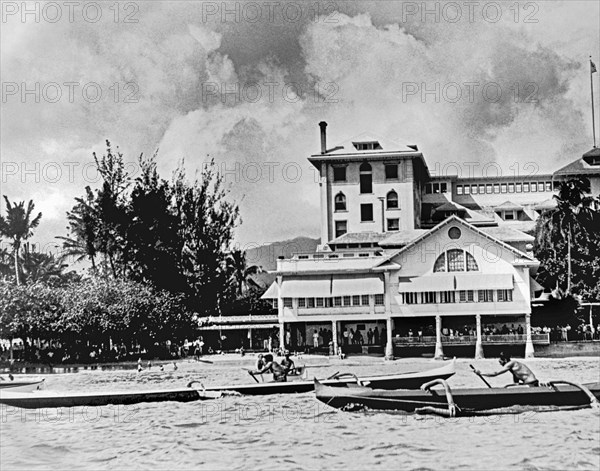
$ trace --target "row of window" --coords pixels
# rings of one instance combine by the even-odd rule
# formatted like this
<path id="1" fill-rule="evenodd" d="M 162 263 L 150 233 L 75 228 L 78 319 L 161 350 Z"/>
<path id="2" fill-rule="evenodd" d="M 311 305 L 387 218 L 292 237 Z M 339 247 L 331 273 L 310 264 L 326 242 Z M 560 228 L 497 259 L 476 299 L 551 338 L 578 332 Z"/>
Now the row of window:
<path id="1" fill-rule="evenodd" d="M 396 191 L 392 190 L 387 193 L 386 198 L 386 209 L 399 209 L 399 204 L 398 195 Z M 334 199 L 334 206 L 336 212 L 343 211 L 347 211 L 347 200 L 345 195 L 343 192 L 339 192 Z M 362 206 L 370 206 L 371 210 L 371 218 L 372 216 L 372 204 L 360 205 Z"/>
<path id="2" fill-rule="evenodd" d="M 472 185 L 462 184 L 456 185 L 456 192 L 458 195 L 481 194 L 518 193 L 539 192 L 548 192 L 553 191 L 553 185 L 551 181 L 547 181 L 543 182 L 529 182 L 482 184 L 470 184 Z M 558 188 L 559 183 L 554 181 L 554 189 Z"/>
<path id="3" fill-rule="evenodd" d="M 321 308 L 369 306 L 369 295 L 355 295 L 351 296 L 344 296 L 321 298 L 297 298 L 298 304 L 298 308 L 306 308 L 310 309 L 315 308 Z M 374 302 L 375 306 L 380 306 L 384 305 L 384 294 L 376 294 L 374 297 Z M 293 302 L 292 298 L 283 298 L 283 304 L 285 308 L 293 308 Z M 277 299 L 273 299 L 273 307 L 277 309 Z"/>
<path id="4" fill-rule="evenodd" d="M 441 183 L 427 183 L 425 186 L 425 193 L 428 194 L 433 194 L 444 193 L 448 192 L 448 188 L 447 183 L 443 182 L 439 182 Z"/>
<path id="5" fill-rule="evenodd" d="M 496 302 L 511 302 L 513 299 L 513 290 L 463 290 L 459 291 L 428 292 L 414 293 L 403 293 L 403 304 L 432 304 L 451 303 L 494 302 L 494 292 Z"/>
<path id="6" fill-rule="evenodd" d="M 359 171 L 360 193 L 372 193 L 372 166 L 368 162 L 364 162 L 359 166 Z M 337 165 L 333 165 L 333 182 L 347 182 L 347 165 L 343 164 L 339 164 Z M 384 163 L 385 173 L 385 180 L 398 180 L 399 178 L 398 163 Z"/>

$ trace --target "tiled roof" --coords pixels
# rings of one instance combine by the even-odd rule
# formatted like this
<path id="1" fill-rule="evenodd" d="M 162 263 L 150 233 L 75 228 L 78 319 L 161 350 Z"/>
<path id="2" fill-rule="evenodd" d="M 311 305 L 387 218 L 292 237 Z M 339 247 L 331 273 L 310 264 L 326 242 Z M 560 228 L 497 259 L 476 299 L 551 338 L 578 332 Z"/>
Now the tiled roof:
<path id="1" fill-rule="evenodd" d="M 424 229 L 415 229 L 411 230 L 410 229 L 406 230 L 396 231 L 389 234 L 384 234 L 388 237 L 378 243 L 382 247 L 403 246 L 409 243 L 428 231 Z"/>
<path id="2" fill-rule="evenodd" d="M 586 162 L 583 157 L 582 157 L 558 170 L 553 175 L 579 175 L 583 174 L 588 175 L 600 175 L 600 165 L 591 165 Z M 591 149 L 593 150 L 585 154 L 584 153 L 584 157 L 589 157 L 596 156 L 596 149 Z"/>
<path id="3" fill-rule="evenodd" d="M 363 232 L 359 233 L 348 233 L 344 234 L 337 238 L 329 242 L 329 245 L 333 245 L 355 243 L 375 243 L 380 241 L 386 238 L 387 234 L 383 233 L 371 232 Z"/>
<path id="4" fill-rule="evenodd" d="M 483 227 L 479 229 L 493 237 L 506 242 L 515 242 L 519 241 L 528 242 L 532 242 L 534 239 L 534 237 L 514 228 L 506 226 L 500 226 L 496 227 Z"/>

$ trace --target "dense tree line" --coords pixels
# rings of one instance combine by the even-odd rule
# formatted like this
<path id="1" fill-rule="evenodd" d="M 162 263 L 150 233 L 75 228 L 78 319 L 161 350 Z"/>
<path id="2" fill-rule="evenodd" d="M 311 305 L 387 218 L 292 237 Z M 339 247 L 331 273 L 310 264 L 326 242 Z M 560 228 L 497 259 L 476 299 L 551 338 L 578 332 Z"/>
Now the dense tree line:
<path id="1" fill-rule="evenodd" d="M 257 313 L 270 309 L 259 297 L 262 288 L 250 279 L 260 268 L 247 266 L 244 252 L 232 248 L 234 231 L 240 220 L 238 206 L 230 201 L 223 180 L 211 161 L 193 181 L 189 181 L 181 165 L 170 181 L 160 178 L 156 166 L 156 156 L 139 158 L 139 173 L 135 178 L 127 172 L 123 155 L 107 142 L 106 154 L 93 157 L 102 180 L 98 189 L 87 187 L 67 214 L 69 234 L 59 237 L 64 248 L 60 256 L 35 252 L 27 243 L 41 219 L 41 213 L 35 214 L 33 201 L 13 204 L 6 198 L 6 217 L 0 218 L 0 239 L 8 240 L 11 246 L 0 246 L 0 338 L 42 339 L 72 346 L 133 342 L 148 347 L 168 340 L 179 341 L 197 335 L 197 318 L 222 314 Z M 66 271 L 68 259 L 78 262 L 88 260 L 91 266 L 86 275 Z"/>

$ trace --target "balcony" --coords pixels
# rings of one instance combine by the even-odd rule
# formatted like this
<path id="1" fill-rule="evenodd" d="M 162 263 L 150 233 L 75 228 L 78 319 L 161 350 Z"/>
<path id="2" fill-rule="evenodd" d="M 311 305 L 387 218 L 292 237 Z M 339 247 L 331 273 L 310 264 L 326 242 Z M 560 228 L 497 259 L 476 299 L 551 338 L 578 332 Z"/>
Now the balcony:
<path id="1" fill-rule="evenodd" d="M 482 335 L 482 345 L 502 345 L 525 344 L 527 337 L 525 334 L 509 334 L 505 335 Z M 436 342 L 436 336 L 424 336 L 420 338 L 414 336 L 412 337 L 393 337 L 393 344 L 396 346 L 433 346 Z M 476 336 L 458 336 L 452 337 L 442 335 L 442 345 L 476 345 Z M 550 345 L 549 334 L 545 333 L 543 334 L 531 334 L 533 345 Z"/>

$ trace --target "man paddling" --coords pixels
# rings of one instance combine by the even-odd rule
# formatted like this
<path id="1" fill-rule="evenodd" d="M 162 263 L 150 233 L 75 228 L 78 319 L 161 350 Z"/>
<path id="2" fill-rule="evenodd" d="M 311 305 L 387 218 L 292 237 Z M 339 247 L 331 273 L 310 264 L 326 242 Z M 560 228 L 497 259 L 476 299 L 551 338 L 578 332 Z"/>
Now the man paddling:
<path id="1" fill-rule="evenodd" d="M 509 355 L 507 355 L 503 352 L 500 353 L 499 363 L 503 368 L 497 372 L 491 373 L 483 373 L 478 370 L 474 370 L 475 373 L 481 376 L 494 377 L 507 372 L 512 372 L 514 383 L 506 386 L 506 387 L 516 385 L 539 386 L 539 382 L 531 370 L 526 365 L 511 359 Z"/>
<path id="2" fill-rule="evenodd" d="M 294 361 L 290 358 L 290 353 L 288 350 L 284 350 L 284 358 L 281 362 L 281 365 L 287 370 L 287 374 L 296 374 L 296 370 Z"/>
<path id="3" fill-rule="evenodd" d="M 251 372 L 252 375 L 267 373 L 273 373 L 273 380 L 276 382 L 287 382 L 287 377 L 288 369 L 278 363 L 274 361 L 272 354 L 265 354 L 264 357 L 264 366 L 260 369 Z"/>

